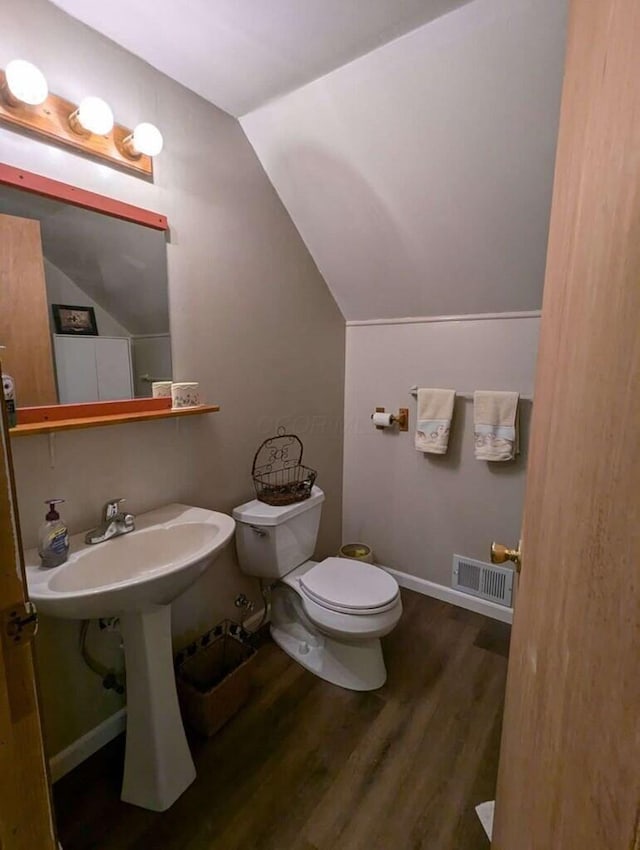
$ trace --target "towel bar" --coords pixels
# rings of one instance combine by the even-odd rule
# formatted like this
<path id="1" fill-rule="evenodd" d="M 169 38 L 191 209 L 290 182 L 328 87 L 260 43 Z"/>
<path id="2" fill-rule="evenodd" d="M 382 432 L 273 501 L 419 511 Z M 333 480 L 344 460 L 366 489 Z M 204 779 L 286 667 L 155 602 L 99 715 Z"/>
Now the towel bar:
<path id="1" fill-rule="evenodd" d="M 456 392 L 456 396 L 465 400 L 473 400 L 474 396 L 473 392 Z M 520 395 L 520 400 L 529 401 L 533 402 L 533 396 L 529 395 Z M 410 388 L 410 394 L 416 397 L 418 388 L 416 384 Z"/>

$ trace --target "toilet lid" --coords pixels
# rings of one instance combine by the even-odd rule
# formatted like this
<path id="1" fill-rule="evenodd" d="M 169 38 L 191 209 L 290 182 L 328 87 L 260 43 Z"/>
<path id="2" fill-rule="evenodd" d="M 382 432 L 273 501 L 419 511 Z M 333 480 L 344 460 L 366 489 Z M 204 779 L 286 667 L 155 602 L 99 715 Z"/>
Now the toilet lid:
<path id="1" fill-rule="evenodd" d="M 323 606 L 346 611 L 361 612 L 382 608 L 395 600 L 399 592 L 398 584 L 393 577 L 379 567 L 361 563 L 352 559 L 330 557 L 314 566 L 300 578 L 300 586 L 309 597 Z"/>

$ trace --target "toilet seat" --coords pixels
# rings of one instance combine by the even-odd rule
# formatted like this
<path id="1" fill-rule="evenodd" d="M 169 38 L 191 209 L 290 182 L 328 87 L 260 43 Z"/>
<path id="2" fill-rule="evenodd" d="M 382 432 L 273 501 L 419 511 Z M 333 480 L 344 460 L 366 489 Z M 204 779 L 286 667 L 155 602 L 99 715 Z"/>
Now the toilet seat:
<path id="1" fill-rule="evenodd" d="M 317 564 L 300 576 L 299 585 L 301 592 L 310 600 L 321 607 L 338 613 L 361 616 L 388 611 L 398 605 L 399 589 L 396 580 L 381 568 L 346 558 L 330 557 Z"/>

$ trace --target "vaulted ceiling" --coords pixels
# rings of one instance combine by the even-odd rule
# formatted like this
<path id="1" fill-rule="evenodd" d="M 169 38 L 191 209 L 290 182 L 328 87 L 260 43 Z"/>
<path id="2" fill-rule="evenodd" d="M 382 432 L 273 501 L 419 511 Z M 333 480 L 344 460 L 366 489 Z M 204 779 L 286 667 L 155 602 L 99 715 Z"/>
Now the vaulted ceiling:
<path id="1" fill-rule="evenodd" d="M 270 100 L 301 86 L 467 1 L 463 0 L 111 0 L 107 3 L 89 2 L 85 0 L 52 0 L 56 5 L 143 59 L 153 66 L 233 115 L 240 116 Z"/>
<path id="2" fill-rule="evenodd" d="M 347 320 L 538 310 L 541 306 L 563 69 L 566 5 L 564 0 L 475 0 L 242 118 L 241 123 Z"/>
<path id="3" fill-rule="evenodd" d="M 180 0 L 112 0 L 107 4 L 52 0 L 62 8 L 240 119 L 242 126 L 347 320 L 537 310 L 541 304 L 563 69 L 567 0 Z"/>

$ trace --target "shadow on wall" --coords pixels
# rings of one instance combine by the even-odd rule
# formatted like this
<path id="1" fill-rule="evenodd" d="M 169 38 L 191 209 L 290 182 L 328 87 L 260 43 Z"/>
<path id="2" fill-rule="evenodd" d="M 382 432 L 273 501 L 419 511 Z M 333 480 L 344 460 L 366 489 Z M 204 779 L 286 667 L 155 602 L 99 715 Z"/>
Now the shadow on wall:
<path id="1" fill-rule="evenodd" d="M 296 192 L 296 223 L 305 242 L 316 262 L 322 257 L 319 267 L 326 281 L 340 281 L 339 292 L 351 294 L 335 300 L 346 318 L 359 318 L 353 305 L 361 303 L 363 292 L 369 294 L 372 302 L 365 318 L 375 318 L 385 314 L 375 307 L 376 294 L 388 292 L 389 288 L 402 285 L 404 302 L 407 298 L 423 300 L 425 270 L 412 261 L 414 252 L 410 243 L 405 240 L 392 211 L 364 176 L 342 160 L 317 147 L 292 146 L 279 156 L 273 169 L 274 173 L 288 175 L 285 185 L 303 187 L 304 191 Z M 336 246 L 329 259 L 324 248 L 328 243 Z M 282 196 L 286 206 L 288 199 L 285 191 Z"/>

